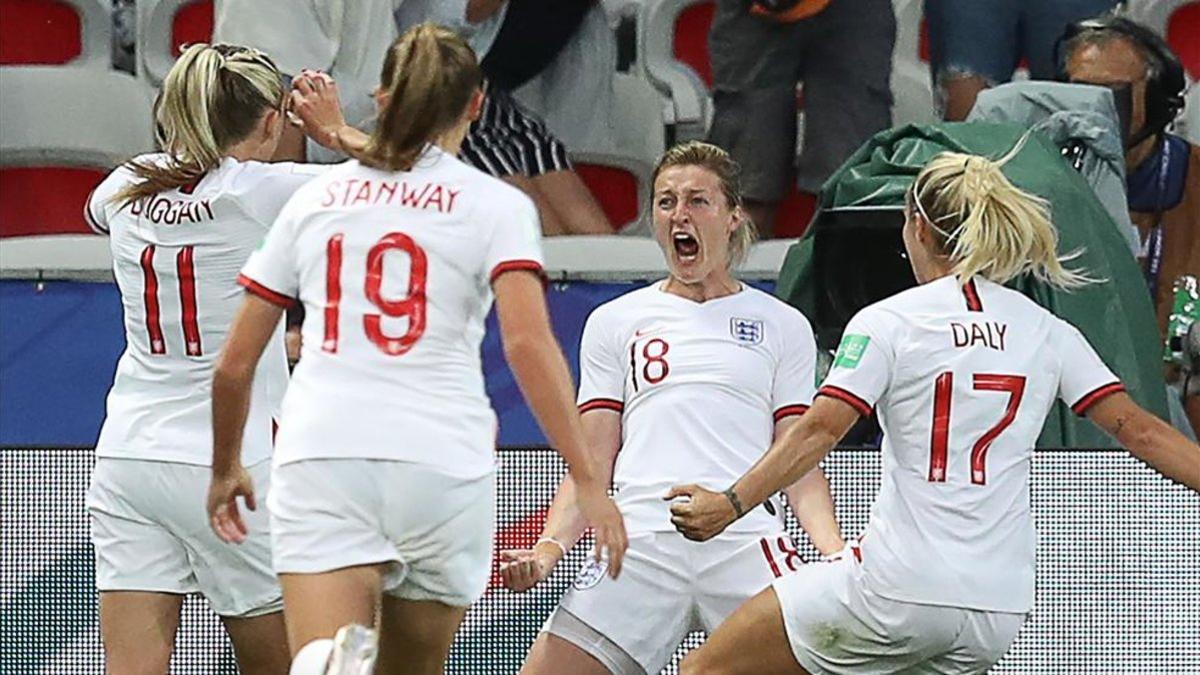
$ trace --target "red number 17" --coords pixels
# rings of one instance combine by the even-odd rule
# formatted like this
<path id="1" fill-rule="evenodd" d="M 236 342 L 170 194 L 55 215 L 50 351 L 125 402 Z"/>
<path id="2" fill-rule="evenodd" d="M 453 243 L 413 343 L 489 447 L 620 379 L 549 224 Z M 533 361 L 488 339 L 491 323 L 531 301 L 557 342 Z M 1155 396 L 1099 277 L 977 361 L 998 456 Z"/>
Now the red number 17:
<path id="1" fill-rule="evenodd" d="M 1014 420 L 1024 392 L 1026 381 L 1025 376 L 991 374 L 974 374 L 973 379 L 973 389 L 979 391 L 1009 392 L 1009 396 L 1003 417 L 976 441 L 971 451 L 971 483 L 979 485 L 986 484 L 985 459 L 991 444 Z M 931 434 L 931 454 L 928 480 L 934 482 L 946 482 L 953 373 L 944 372 L 937 377 L 935 383 L 933 424 Z"/>

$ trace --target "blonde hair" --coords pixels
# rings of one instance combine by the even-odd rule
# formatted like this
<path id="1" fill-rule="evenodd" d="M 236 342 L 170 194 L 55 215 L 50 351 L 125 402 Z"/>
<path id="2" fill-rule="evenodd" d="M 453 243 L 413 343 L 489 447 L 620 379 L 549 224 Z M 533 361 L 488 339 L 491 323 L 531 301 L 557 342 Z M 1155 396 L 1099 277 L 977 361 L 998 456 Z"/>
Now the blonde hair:
<path id="1" fill-rule="evenodd" d="M 655 184 L 661 172 L 668 168 L 680 166 L 697 166 L 708 170 L 718 178 L 723 193 L 730 209 L 742 209 L 743 203 L 740 186 L 740 167 L 725 150 L 715 145 L 699 141 L 690 141 L 673 146 L 662 155 L 653 171 L 651 185 Z M 729 244 L 729 265 L 734 266 L 743 262 L 750 248 L 757 238 L 757 231 L 753 221 L 743 212 L 740 226 L 731 233 Z"/>
<path id="2" fill-rule="evenodd" d="M 1042 281 L 1062 288 L 1075 288 L 1095 281 L 1084 272 L 1065 268 L 1062 263 L 1077 257 L 1078 252 L 1060 258 L 1057 253 L 1058 236 L 1050 216 L 1050 205 L 1046 200 L 1020 189 L 1011 183 L 1000 169 L 1021 150 L 1028 137 L 1027 133 L 1008 153 L 998 160 L 964 153 L 942 152 L 928 162 L 915 179 L 906 199 L 930 226 L 938 249 L 949 257 L 961 285 L 973 277 L 980 276 L 1002 284 L 1027 272 Z"/>
<path id="3" fill-rule="evenodd" d="M 381 88 L 387 92 L 387 100 L 380 113 L 377 127 L 359 159 L 369 166 L 392 171 L 409 171 L 427 144 L 456 125 L 482 80 L 482 73 L 474 53 L 468 44 L 454 32 L 425 21 L 410 29 L 394 42 L 387 52 L 381 74 Z"/>
<path id="4" fill-rule="evenodd" d="M 192 183 L 219 164 L 224 150 L 249 136 L 266 110 L 284 108 L 285 93 L 280 72 L 268 57 L 256 49 L 234 45 L 197 43 L 186 47 L 165 78 L 155 109 L 158 142 L 168 158 L 164 164 L 132 160 L 126 165 L 142 180 L 127 187 L 113 197 L 119 202 L 125 203 Z"/>

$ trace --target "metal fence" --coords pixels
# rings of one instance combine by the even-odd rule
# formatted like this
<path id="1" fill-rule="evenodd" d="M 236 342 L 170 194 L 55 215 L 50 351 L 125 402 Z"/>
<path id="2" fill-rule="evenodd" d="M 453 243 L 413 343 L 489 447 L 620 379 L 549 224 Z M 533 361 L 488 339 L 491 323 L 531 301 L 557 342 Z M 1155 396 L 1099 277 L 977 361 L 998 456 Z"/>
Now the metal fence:
<path id="1" fill-rule="evenodd" d="M 1033 511 L 1040 534 L 1037 605 L 1018 639 L 995 673 L 1200 673 L 1200 497 L 1170 483 L 1118 451 L 1062 450 L 1035 453 L 1032 484 Z M 0 673 L 102 673 L 102 661 L 90 549 L 83 500 L 93 458 L 90 449 L 14 448 L 0 450 Z M 528 647 L 585 556 L 581 544 L 545 585 L 525 594 L 514 595 L 494 585 L 466 617 L 446 668 L 449 673 L 516 673 Z M 558 456 L 546 449 L 508 449 L 500 451 L 498 546 L 529 545 L 540 529 L 540 516 L 563 472 Z M 878 451 L 838 450 L 826 462 L 840 518 L 847 535 L 861 532 L 881 477 Z M 201 598 L 188 598 L 172 668 L 173 673 L 236 673 L 236 668 L 219 624 Z M 808 560 L 816 554 L 798 531 L 795 539 Z M 695 633 L 681 646 L 676 659 L 704 638 Z"/>

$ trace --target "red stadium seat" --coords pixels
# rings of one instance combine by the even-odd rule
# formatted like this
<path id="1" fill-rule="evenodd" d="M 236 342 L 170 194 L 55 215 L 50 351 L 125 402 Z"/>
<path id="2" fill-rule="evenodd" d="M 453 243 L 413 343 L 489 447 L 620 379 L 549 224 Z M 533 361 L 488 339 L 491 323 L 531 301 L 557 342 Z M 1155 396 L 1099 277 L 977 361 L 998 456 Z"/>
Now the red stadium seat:
<path id="1" fill-rule="evenodd" d="M 138 0 L 138 43 L 139 75 L 156 84 L 162 81 L 171 68 L 183 45 L 201 42 L 211 42 L 214 23 L 213 0 Z"/>
<path id="2" fill-rule="evenodd" d="M 93 62 L 107 68 L 111 61 L 111 45 L 112 33 L 110 0 L 0 0 L 0 66 L 81 64 Z"/>
<path id="3" fill-rule="evenodd" d="M 91 234 L 92 230 L 84 220 L 83 207 L 90 192 L 108 174 L 104 170 L 85 168 L 53 167 L 0 167 L 0 193 L 6 196 L 0 200 L 0 237 L 58 234 Z"/>
<path id="4" fill-rule="evenodd" d="M 775 216 L 775 228 L 774 237 L 779 238 L 786 238 L 799 237 L 804 233 L 816 210 L 816 195 L 798 190 L 793 180 L 789 193 L 777 209 Z"/>
<path id="5" fill-rule="evenodd" d="M 181 7 L 175 15 L 172 24 L 172 53 L 177 56 L 181 53 L 182 46 L 195 43 L 211 43 L 214 23 L 214 12 L 212 0 L 197 0 Z"/>
<path id="6" fill-rule="evenodd" d="M 702 2 L 686 8 L 677 16 L 674 29 L 673 51 L 677 59 L 692 68 L 706 85 L 711 89 L 713 81 L 712 68 L 708 48 L 708 33 L 713 20 L 715 9 L 715 2 Z"/>
<path id="7" fill-rule="evenodd" d="M 638 219 L 640 211 L 638 177 L 628 169 L 617 166 L 576 162 L 573 167 L 600 205 L 615 232 Z"/>
<path id="8" fill-rule="evenodd" d="M 80 17 L 72 6 L 52 0 L 0 0 L 0 11 L 4 19 L 0 23 L 0 65 L 64 64 L 77 58 L 82 52 L 81 30 L 82 26 Z"/>
<path id="9" fill-rule="evenodd" d="M 92 67 L 68 66 L 7 66 L 0 69 L 0 181 L 0 236 L 89 233 L 82 211 L 87 196 L 112 167 L 155 146 L 150 111 L 154 93 L 142 82 L 125 73 Z"/>
<path id="10" fill-rule="evenodd" d="M 646 79 L 668 98 L 663 121 L 673 128 L 677 142 L 705 137 L 711 113 L 712 70 L 708 50 L 707 37 L 715 9 L 714 0 L 646 0 L 641 3 L 637 21 L 637 49 L 639 63 Z"/>
<path id="11" fill-rule="evenodd" d="M 1193 80 L 1200 80 L 1200 2 L 1189 2 L 1176 9 L 1169 18 L 1166 31 L 1167 42 L 1179 57 L 1185 69 Z"/>

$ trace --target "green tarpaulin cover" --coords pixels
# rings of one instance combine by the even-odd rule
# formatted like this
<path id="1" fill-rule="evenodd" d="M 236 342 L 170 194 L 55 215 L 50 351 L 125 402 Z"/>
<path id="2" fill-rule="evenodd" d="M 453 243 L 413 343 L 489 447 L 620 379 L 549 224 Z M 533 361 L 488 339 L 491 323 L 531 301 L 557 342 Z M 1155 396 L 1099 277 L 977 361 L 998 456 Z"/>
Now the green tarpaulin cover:
<path id="1" fill-rule="evenodd" d="M 1117 228 L 1084 179 L 1062 159 L 1058 148 L 1036 133 L 1002 170 L 1015 185 L 1049 200 L 1060 240 L 1060 253 L 1083 251 L 1070 265 L 1106 281 L 1067 293 L 1027 277 L 1008 284 L 1078 327 L 1121 380 L 1138 403 L 1161 418 L 1168 419 L 1160 341 L 1151 301 L 1141 271 Z M 777 289 L 778 295 L 810 316 L 815 316 L 818 280 L 814 272 L 814 235 L 828 210 L 846 207 L 903 207 L 904 192 L 924 164 L 941 151 L 965 152 L 999 158 L 1016 144 L 1026 128 L 1003 123 L 971 122 L 903 126 L 879 133 L 858 150 L 822 187 L 816 215 L 805 237 L 792 247 L 782 268 Z M 1115 441 L 1060 403 L 1051 413 L 1038 443 L 1039 447 L 1116 447 Z"/>

